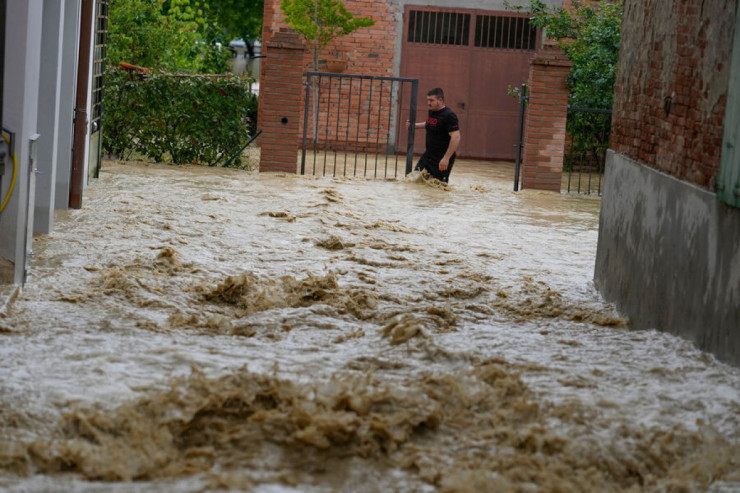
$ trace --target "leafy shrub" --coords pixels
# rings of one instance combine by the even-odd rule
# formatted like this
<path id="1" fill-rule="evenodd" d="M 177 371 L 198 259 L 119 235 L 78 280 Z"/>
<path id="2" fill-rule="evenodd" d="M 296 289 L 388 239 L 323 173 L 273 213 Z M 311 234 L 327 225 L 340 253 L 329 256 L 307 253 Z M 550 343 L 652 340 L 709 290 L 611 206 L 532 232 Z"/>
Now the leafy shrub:
<path id="1" fill-rule="evenodd" d="M 138 155 L 158 162 L 169 160 L 176 164 L 192 163 L 213 165 L 229 157 L 246 143 L 255 131 L 257 110 L 257 97 L 248 90 L 252 79 L 234 76 L 214 77 L 160 74 L 142 76 L 111 68 L 106 73 L 105 117 L 103 131 L 103 147 L 105 152 L 114 154 L 123 159 Z M 240 164 L 237 158 L 233 165 Z"/>
<path id="2" fill-rule="evenodd" d="M 107 46 L 108 61 L 116 67 L 120 61 L 161 71 L 196 73 L 225 73 L 229 71 L 230 50 L 216 46 L 219 31 L 206 22 L 199 13 L 188 6 L 180 5 L 190 0 L 179 0 L 167 4 L 159 0 L 117 0 L 111 4 L 109 26 L 109 40 Z"/>
<path id="3" fill-rule="evenodd" d="M 530 13 L 533 26 L 546 29 L 548 38 L 555 39 L 573 64 L 567 82 L 570 89 L 569 104 L 572 108 L 590 108 L 610 110 L 612 106 L 621 32 L 621 22 L 623 14 L 623 0 L 603 0 L 596 2 L 573 0 L 571 9 L 550 8 L 541 0 L 531 0 L 528 7 L 509 7 L 513 9 L 525 9 Z M 569 113 L 566 130 L 572 137 L 572 144 L 564 162 L 565 169 L 570 169 L 575 164 L 584 164 L 602 159 L 608 147 L 611 121 L 608 115 L 578 112 Z"/>

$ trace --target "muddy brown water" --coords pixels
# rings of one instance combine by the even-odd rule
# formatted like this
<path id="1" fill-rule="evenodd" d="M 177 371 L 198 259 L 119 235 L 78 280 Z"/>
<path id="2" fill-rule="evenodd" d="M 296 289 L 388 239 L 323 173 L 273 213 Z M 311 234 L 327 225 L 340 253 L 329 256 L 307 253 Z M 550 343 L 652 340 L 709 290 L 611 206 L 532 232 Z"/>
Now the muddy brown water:
<path id="1" fill-rule="evenodd" d="M 512 189 L 512 164 L 458 161 L 448 188 L 417 180 L 376 180 L 306 177 L 197 167 L 108 162 L 86 191 L 83 210 L 58 212 L 54 234 L 35 238 L 31 279 L 0 324 L 0 487 L 3 491 L 144 492 L 202 491 L 319 492 L 740 491 L 740 372 L 695 349 L 690 343 L 658 331 L 636 331 L 598 295 L 592 283 L 600 199 Z"/>

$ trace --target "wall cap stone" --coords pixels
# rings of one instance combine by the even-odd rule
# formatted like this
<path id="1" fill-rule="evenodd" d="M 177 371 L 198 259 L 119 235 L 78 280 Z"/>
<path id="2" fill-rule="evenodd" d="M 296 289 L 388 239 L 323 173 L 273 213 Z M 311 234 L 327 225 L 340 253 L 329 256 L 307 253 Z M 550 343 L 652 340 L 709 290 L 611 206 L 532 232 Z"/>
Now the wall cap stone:
<path id="1" fill-rule="evenodd" d="M 569 60 L 565 54 L 557 45 L 546 43 L 542 48 L 538 50 L 530 61 L 530 64 L 535 65 L 544 65 L 555 66 L 570 67 L 574 64 Z"/>
<path id="2" fill-rule="evenodd" d="M 299 35 L 295 32 L 285 31 L 281 30 L 280 32 L 274 33 L 272 39 L 265 44 L 269 48 L 303 50 L 305 49 L 304 43 Z"/>

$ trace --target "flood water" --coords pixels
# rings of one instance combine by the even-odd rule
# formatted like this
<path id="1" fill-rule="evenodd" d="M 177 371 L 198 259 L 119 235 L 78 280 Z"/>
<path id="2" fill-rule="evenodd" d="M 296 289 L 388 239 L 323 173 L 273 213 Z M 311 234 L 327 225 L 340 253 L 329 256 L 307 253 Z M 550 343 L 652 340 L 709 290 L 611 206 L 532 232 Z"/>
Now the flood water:
<path id="1" fill-rule="evenodd" d="M 21 492 L 191 492 L 212 491 L 319 492 L 740 491 L 740 370 L 720 363 L 683 340 L 658 331 L 636 331 L 598 295 L 592 281 L 598 230 L 599 198 L 530 191 L 512 192 L 513 165 L 458 161 L 447 189 L 419 180 L 374 180 L 292 176 L 214 168 L 105 162 L 99 178 L 86 189 L 83 209 L 57 213 L 54 234 L 35 238 L 31 278 L 0 327 L 0 489 Z"/>

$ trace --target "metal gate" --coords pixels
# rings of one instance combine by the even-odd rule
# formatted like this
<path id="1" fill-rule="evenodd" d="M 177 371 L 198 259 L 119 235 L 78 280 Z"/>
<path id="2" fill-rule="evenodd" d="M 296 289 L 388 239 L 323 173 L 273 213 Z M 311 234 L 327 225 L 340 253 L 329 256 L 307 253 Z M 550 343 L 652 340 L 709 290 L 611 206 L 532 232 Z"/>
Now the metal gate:
<path id="1" fill-rule="evenodd" d="M 414 126 L 406 127 L 406 120 L 415 121 L 418 92 L 418 79 L 309 72 L 307 75 L 303 127 L 301 174 L 341 176 L 360 176 L 374 178 L 394 178 L 411 172 L 414 146 Z M 402 112 L 400 108 L 408 108 L 408 112 Z"/>
<path id="2" fill-rule="evenodd" d="M 457 152 L 458 157 L 515 160 L 516 124 L 518 113 L 517 101 L 508 95 L 508 87 L 517 87 L 528 79 L 530 61 L 541 41 L 542 34 L 524 13 L 455 8 L 448 8 L 414 5 L 407 5 L 404 12 L 404 32 L 400 76 L 419 78 L 423 93 L 437 86 L 445 90 L 445 104 L 457 114 L 463 138 Z M 417 108 L 419 122 L 426 118 L 426 108 Z M 416 151 L 423 151 L 423 142 L 417 142 Z"/>
<path id="3" fill-rule="evenodd" d="M 611 110 L 603 109 L 568 107 L 568 114 L 566 126 L 566 143 L 563 150 L 563 169 L 562 190 L 568 193 L 593 194 L 601 196 L 602 192 L 602 183 L 611 130 Z M 517 128 L 517 137 L 515 163 L 514 191 L 519 191 L 520 169 L 522 154 L 526 107 L 529 101 L 528 86 L 524 84 L 516 91 L 519 98 L 519 116 Z"/>
<path id="4" fill-rule="evenodd" d="M 592 194 L 602 195 L 602 181 L 605 168 L 606 152 L 608 150 L 611 130 L 611 110 L 607 109 L 584 108 L 568 107 L 567 134 L 566 147 L 562 166 L 567 174 L 567 182 L 563 188 L 569 193 Z"/>

